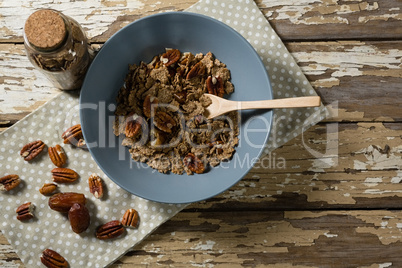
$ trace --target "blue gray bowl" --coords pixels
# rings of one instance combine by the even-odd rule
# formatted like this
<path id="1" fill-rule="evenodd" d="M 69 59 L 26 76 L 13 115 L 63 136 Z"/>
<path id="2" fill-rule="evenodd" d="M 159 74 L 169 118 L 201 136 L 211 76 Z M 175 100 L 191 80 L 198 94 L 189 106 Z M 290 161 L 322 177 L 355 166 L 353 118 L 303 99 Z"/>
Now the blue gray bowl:
<path id="1" fill-rule="evenodd" d="M 255 50 L 243 37 L 230 27 L 212 18 L 198 14 L 182 12 L 167 12 L 161 14 L 153 15 L 140 19 L 121 29 L 106 42 L 96 57 L 89 69 L 82 87 L 80 99 L 80 115 L 83 134 L 93 158 L 106 175 L 118 185 L 133 194 L 149 200 L 166 203 L 187 203 L 203 200 L 214 196 L 228 189 L 244 177 L 258 159 L 269 136 L 272 119 L 272 111 L 245 111 L 241 112 L 240 142 L 232 159 L 208 170 L 205 174 L 190 175 L 162 174 L 144 164 L 131 160 L 127 147 L 121 146 L 121 137 L 114 137 L 112 127 L 117 93 L 123 84 L 129 65 L 141 61 L 150 62 L 153 56 L 164 52 L 165 48 L 176 48 L 183 52 L 202 53 L 212 52 L 216 58 L 225 63 L 230 71 L 236 91 L 228 97 L 233 100 L 251 100 L 272 99 L 272 91 L 265 67 Z"/>

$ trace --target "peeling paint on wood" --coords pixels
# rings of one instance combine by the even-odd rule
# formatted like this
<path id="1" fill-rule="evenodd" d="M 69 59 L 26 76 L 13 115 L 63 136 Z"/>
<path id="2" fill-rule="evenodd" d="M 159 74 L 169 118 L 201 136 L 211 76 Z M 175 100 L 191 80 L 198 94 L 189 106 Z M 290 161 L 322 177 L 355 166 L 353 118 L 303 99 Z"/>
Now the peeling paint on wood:
<path id="1" fill-rule="evenodd" d="M 263 155 L 258 164 L 235 186 L 214 198 L 193 204 L 160 227 L 145 240 L 116 262 L 112 267 L 296 267 L 300 268 L 325 267 L 402 267 L 400 253 L 402 234 L 402 110 L 400 92 L 402 81 L 402 22 L 400 1 L 350 0 L 258 0 L 257 3 L 326 104 L 330 106 L 333 117 L 307 131 L 273 152 Z M 13 1 L 0 1 L 0 69 L 0 132 L 10 126 L 59 93 L 27 60 L 22 44 L 22 24 L 32 11 L 40 7 L 50 7 L 60 10 L 78 20 L 84 27 L 92 41 L 99 46 L 118 30 L 134 20 L 153 13 L 172 10 L 184 10 L 197 0 L 149 1 L 103 0 Z M 4 237 L 0 234 L 0 267 L 24 267 L 17 255 Z"/>
<path id="2" fill-rule="evenodd" d="M 0 25 L 2 25 L 2 29 L 0 38 L 4 40 L 22 41 L 22 36 L 24 23 L 31 13 L 40 8 L 53 8 L 63 12 L 66 15 L 70 16 L 79 22 L 85 30 L 88 37 L 94 41 L 104 41 L 120 28 L 138 18 L 161 11 L 181 10 L 186 8 L 197 2 L 195 0 L 189 1 L 174 0 L 169 2 L 164 1 L 122 0 L 104 0 L 100 1 L 92 0 L 81 1 L 69 0 L 62 0 L 53 2 L 13 0 L 7 3 L 7 8 L 3 9 L 0 19 Z"/>
<path id="3" fill-rule="evenodd" d="M 314 0 L 301 1 L 295 0 L 278 1 L 264 0 L 258 0 L 257 3 L 283 39 L 287 40 L 291 40 L 292 38 L 309 40 L 316 39 L 336 39 L 349 36 L 348 39 L 360 37 L 365 38 L 376 37 L 393 38 L 402 36 L 402 30 L 395 28 L 389 32 L 390 28 L 383 27 L 379 23 L 388 23 L 388 27 L 392 24 L 397 28 L 401 27 L 401 15 L 400 10 L 402 6 L 401 2 L 389 1 L 368 1 Z"/>
<path id="4" fill-rule="evenodd" d="M 354 41 L 342 42 L 292 43 L 288 47 L 312 83 L 317 89 L 326 104 L 330 104 L 337 100 L 339 104 L 339 108 L 337 120 L 343 120 L 347 121 L 362 120 L 367 121 L 388 119 L 393 120 L 402 119 L 402 107 L 398 103 L 399 90 L 396 86 L 402 84 L 402 67 L 400 63 L 402 52 L 398 43 L 383 44 Z M 0 66 L 3 70 L 0 79 L 2 81 L 0 93 L 0 109 L 4 114 L 11 113 L 26 112 L 34 110 L 41 101 L 46 101 L 58 94 L 59 90 L 53 87 L 47 79 L 29 63 L 22 45 L 0 44 L 0 56 L 6 60 L 0 62 Z M 361 86 L 371 81 L 381 91 L 365 88 L 365 87 L 352 93 L 341 91 L 349 88 L 348 84 L 353 83 L 353 86 Z M 389 85 L 383 88 L 377 81 L 378 79 Z M 366 103 L 362 102 L 360 94 L 364 94 L 367 99 Z M 395 102 L 396 105 L 383 107 L 391 102 Z M 375 104 L 377 108 L 372 109 Z"/>

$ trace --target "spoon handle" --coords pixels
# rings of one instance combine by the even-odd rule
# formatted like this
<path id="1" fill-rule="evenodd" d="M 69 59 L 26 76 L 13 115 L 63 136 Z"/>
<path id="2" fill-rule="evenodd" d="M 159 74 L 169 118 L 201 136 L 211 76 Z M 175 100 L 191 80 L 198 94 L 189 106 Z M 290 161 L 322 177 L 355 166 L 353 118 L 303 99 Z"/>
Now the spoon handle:
<path id="1" fill-rule="evenodd" d="M 321 100 L 319 96 L 307 96 L 303 97 L 288 98 L 280 99 L 267 100 L 255 101 L 248 101 L 232 102 L 231 105 L 233 105 L 233 110 L 257 109 L 262 109 L 285 108 L 309 107 L 315 107 L 320 106 Z"/>

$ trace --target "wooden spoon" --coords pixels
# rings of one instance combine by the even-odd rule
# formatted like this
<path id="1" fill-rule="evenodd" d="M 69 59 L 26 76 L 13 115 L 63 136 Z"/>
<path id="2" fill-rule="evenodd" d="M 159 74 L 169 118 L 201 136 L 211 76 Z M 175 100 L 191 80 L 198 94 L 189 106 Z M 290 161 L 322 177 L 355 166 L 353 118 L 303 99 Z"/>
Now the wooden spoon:
<path id="1" fill-rule="evenodd" d="M 204 94 L 212 100 L 212 104 L 207 107 L 205 112 L 205 116 L 209 119 L 211 119 L 228 112 L 236 110 L 255 109 L 262 109 L 285 108 L 310 107 L 315 107 L 320 106 L 321 100 L 319 96 L 312 96 L 289 98 L 268 100 L 254 101 L 233 101 L 227 100 L 211 94 Z"/>

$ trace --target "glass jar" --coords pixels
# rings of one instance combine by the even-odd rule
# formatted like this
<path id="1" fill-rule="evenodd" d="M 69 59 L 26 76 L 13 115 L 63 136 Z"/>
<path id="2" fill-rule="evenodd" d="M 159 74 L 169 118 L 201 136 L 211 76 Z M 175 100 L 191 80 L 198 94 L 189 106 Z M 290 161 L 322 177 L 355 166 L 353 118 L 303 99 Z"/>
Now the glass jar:
<path id="1" fill-rule="evenodd" d="M 30 15 L 25 24 L 24 29 L 24 43 L 28 58 L 35 67 L 42 71 L 53 84 L 58 88 L 64 90 L 71 90 L 80 88 L 83 82 L 86 73 L 92 59 L 93 53 L 90 48 L 85 34 L 80 25 L 73 19 L 53 9 L 41 9 Z"/>

